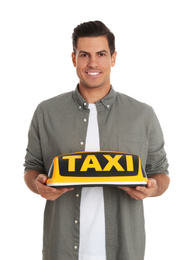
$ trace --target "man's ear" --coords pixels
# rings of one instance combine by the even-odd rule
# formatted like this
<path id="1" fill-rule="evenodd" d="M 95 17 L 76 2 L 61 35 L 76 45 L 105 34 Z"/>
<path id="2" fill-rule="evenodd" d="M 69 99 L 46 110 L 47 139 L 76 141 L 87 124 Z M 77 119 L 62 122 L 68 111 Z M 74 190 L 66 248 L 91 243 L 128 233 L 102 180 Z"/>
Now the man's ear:
<path id="1" fill-rule="evenodd" d="M 115 51 L 112 56 L 111 59 L 111 66 L 113 67 L 115 65 L 116 61 L 117 52 Z"/>
<path id="2" fill-rule="evenodd" d="M 72 61 L 75 68 L 76 66 L 76 53 L 74 52 L 72 52 Z"/>

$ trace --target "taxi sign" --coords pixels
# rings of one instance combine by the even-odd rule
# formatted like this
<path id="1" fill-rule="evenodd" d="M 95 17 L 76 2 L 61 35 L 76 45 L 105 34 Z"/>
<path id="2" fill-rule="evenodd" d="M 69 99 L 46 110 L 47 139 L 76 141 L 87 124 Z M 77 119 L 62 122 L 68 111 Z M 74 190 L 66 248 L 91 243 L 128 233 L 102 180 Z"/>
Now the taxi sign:
<path id="1" fill-rule="evenodd" d="M 121 186 L 146 186 L 148 180 L 145 171 L 142 166 L 140 157 L 137 155 L 126 153 L 110 151 L 99 151 L 97 152 L 81 152 L 73 153 L 62 155 L 55 157 L 51 165 L 50 169 L 48 173 L 47 185 L 54 187 L 63 187 L 86 186 L 102 186 L 106 185 Z"/>

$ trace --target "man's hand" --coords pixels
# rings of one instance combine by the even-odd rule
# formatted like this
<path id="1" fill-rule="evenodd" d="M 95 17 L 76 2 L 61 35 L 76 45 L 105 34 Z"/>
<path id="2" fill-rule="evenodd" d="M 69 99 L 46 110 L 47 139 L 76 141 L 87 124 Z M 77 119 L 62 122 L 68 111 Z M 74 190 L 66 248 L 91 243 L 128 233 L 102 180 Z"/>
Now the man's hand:
<path id="1" fill-rule="evenodd" d="M 40 195 L 47 200 L 55 201 L 53 200 L 55 200 L 63 194 L 74 189 L 75 188 L 55 188 L 49 187 L 46 185 L 47 177 L 46 175 L 34 170 L 29 170 L 25 173 L 24 178 L 26 183 L 29 189 L 35 193 Z"/>
<path id="2" fill-rule="evenodd" d="M 169 185 L 170 181 L 169 177 L 165 174 L 154 174 L 151 179 L 150 177 L 148 180 L 147 186 L 145 187 L 137 186 L 136 188 L 124 187 L 117 187 L 128 193 L 131 198 L 138 200 L 142 200 L 148 197 L 154 197 L 162 195 L 167 189 Z"/>
<path id="3" fill-rule="evenodd" d="M 148 180 L 147 187 L 137 186 L 136 188 L 126 187 L 117 187 L 127 192 L 131 198 L 138 200 L 142 200 L 148 197 L 150 197 L 157 193 L 158 188 L 157 181 L 154 179 L 149 178 L 151 179 Z"/>
<path id="4" fill-rule="evenodd" d="M 35 181 L 36 187 L 38 191 L 38 192 L 41 196 L 47 200 L 55 201 L 53 200 L 55 200 L 63 194 L 74 189 L 75 188 L 53 188 L 46 185 L 47 177 L 47 176 L 43 174 L 39 174 Z"/>

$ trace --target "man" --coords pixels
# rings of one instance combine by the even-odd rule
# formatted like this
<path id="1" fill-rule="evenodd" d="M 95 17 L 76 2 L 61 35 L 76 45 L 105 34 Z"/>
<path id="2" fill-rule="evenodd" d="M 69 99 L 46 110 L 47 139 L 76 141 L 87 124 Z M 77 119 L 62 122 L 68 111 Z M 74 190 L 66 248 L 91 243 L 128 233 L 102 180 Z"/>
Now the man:
<path id="1" fill-rule="evenodd" d="M 142 199 L 162 195 L 169 186 L 168 168 L 162 132 L 158 121 L 152 108 L 125 95 L 115 92 L 110 83 L 111 68 L 115 65 L 116 57 L 114 34 L 101 22 L 96 21 L 81 24 L 74 29 L 73 38 L 73 47 L 72 60 L 77 72 L 80 81 L 75 91 L 69 92 L 43 102 L 36 108 L 29 131 L 29 139 L 25 161 L 25 182 L 32 191 L 47 199 L 44 218 L 43 260 L 50 260 L 140 260 L 144 260 L 145 237 L 143 207 Z M 91 151 L 105 150 L 132 153 L 139 155 L 149 178 L 147 187 L 112 187 L 108 186 L 87 188 L 54 188 L 46 186 L 47 174 L 54 157 L 60 155 L 84 150 Z"/>

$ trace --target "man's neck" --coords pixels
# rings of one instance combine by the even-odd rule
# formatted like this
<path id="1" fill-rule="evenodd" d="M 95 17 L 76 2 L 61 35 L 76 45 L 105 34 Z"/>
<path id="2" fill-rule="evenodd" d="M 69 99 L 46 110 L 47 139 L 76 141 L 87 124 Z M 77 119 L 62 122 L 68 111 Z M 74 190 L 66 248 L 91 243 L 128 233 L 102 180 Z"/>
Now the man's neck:
<path id="1" fill-rule="evenodd" d="M 94 87 L 96 88 L 87 87 L 80 83 L 79 86 L 79 91 L 82 97 L 89 103 L 93 103 L 93 104 L 104 98 L 106 96 L 107 96 L 110 91 L 111 87 L 111 85 L 109 84 L 106 86 Z"/>

